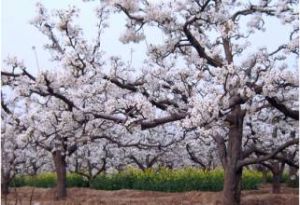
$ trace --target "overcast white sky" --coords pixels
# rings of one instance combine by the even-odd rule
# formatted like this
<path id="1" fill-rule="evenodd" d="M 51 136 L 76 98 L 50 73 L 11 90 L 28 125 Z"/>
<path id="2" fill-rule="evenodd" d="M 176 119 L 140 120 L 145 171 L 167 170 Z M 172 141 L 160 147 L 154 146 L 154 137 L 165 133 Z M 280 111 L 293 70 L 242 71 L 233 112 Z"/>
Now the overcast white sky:
<path id="1" fill-rule="evenodd" d="M 1 23 L 2 33 L 1 38 L 2 42 L 1 47 L 1 56 L 2 60 L 9 56 L 18 56 L 19 58 L 24 60 L 26 66 L 31 70 L 36 70 L 36 62 L 34 52 L 31 47 L 35 46 L 38 54 L 39 65 L 42 69 L 46 68 L 49 69 L 53 65 L 48 61 L 49 57 L 49 54 L 43 50 L 43 45 L 47 40 L 34 26 L 30 25 L 30 21 L 36 14 L 36 7 L 35 7 L 37 0 L 2 0 Z M 124 45 L 118 40 L 124 28 L 125 21 L 122 15 L 113 15 L 110 19 L 110 26 L 104 34 L 102 44 L 103 49 L 110 55 L 117 55 L 129 61 L 132 48 L 133 50 L 133 61 L 137 65 L 141 65 L 145 56 L 145 44 L 140 45 L 134 44 Z M 96 34 L 94 29 L 96 24 L 96 20 L 94 11 L 95 7 L 99 2 L 95 2 L 83 3 L 82 0 L 47 0 L 41 1 L 49 11 L 55 8 L 66 8 L 69 4 L 73 4 L 81 9 L 81 14 L 78 23 L 83 26 L 85 34 L 89 38 L 93 38 Z"/>
<path id="2" fill-rule="evenodd" d="M 32 26 L 28 23 L 36 14 L 36 9 L 35 5 L 38 0 L 2 0 L 1 15 L 1 42 L 1 57 L 3 61 L 8 55 L 17 56 L 21 59 L 23 59 L 28 68 L 32 70 L 36 70 L 36 62 L 32 46 L 35 46 L 38 53 L 39 64 L 42 69 L 51 68 L 51 64 L 48 60 L 49 56 L 42 48 L 47 39 Z M 133 61 L 135 65 L 141 65 L 145 56 L 145 44 L 140 45 L 132 44 L 124 46 L 118 41 L 120 34 L 124 28 L 124 23 L 125 21 L 122 15 L 114 15 L 110 21 L 110 27 L 103 37 L 102 48 L 110 55 L 118 55 L 125 59 L 129 60 L 131 48 L 134 48 Z M 83 27 L 86 35 L 90 38 L 95 34 L 93 26 L 97 23 L 94 17 L 94 12 L 95 4 L 98 4 L 98 0 L 93 3 L 83 3 L 82 0 L 43 0 L 42 3 L 50 10 L 54 8 L 65 8 L 69 4 L 73 4 L 81 9 L 81 14 L 79 22 Z M 271 20 L 267 22 L 269 28 L 266 33 L 260 33 L 254 36 L 250 41 L 258 47 L 268 44 L 267 46 L 275 49 L 277 45 L 273 42 L 279 42 L 286 41 L 288 37 L 287 30 L 283 29 L 279 25 L 277 21 Z M 148 36 L 147 35 L 148 42 L 162 40 L 162 35 L 150 32 Z"/>

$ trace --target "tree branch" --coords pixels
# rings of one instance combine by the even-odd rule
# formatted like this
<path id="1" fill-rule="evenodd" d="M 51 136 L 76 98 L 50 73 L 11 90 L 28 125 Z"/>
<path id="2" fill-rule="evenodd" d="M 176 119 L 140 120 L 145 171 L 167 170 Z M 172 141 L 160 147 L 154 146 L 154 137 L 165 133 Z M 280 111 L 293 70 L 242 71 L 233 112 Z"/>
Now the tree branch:
<path id="1" fill-rule="evenodd" d="M 281 112 L 286 116 L 298 121 L 299 121 L 299 111 L 295 110 L 293 110 L 289 108 L 278 100 L 276 97 L 268 97 L 267 95 L 266 99 L 270 104 Z"/>
<path id="2" fill-rule="evenodd" d="M 204 169 L 206 169 L 206 167 L 204 163 L 199 159 L 197 158 L 193 152 L 192 152 L 189 144 L 187 144 L 186 147 L 186 149 L 189 155 L 191 160 L 198 164 Z"/>
<path id="3" fill-rule="evenodd" d="M 257 159 L 244 159 L 239 161 L 238 163 L 238 167 L 241 168 L 244 166 L 246 166 L 252 164 L 256 164 L 260 163 L 264 161 L 266 161 L 273 158 L 278 158 L 277 154 L 283 150 L 288 147 L 299 143 L 299 139 L 298 138 L 291 140 L 283 144 L 273 151 L 274 152 L 269 153 L 261 152 L 264 153 L 264 156 L 256 158 Z M 261 151 L 256 148 L 254 148 L 258 151 Z"/>
<path id="4" fill-rule="evenodd" d="M 195 17 L 193 18 L 185 23 L 183 27 L 183 31 L 186 36 L 188 40 L 191 44 L 196 50 L 199 56 L 202 58 L 206 59 L 209 65 L 211 65 L 215 67 L 221 67 L 224 65 L 216 59 L 214 59 L 206 54 L 204 49 L 193 35 L 188 28 L 189 24 L 190 25 L 198 19 Z"/>
<path id="5" fill-rule="evenodd" d="M 262 13 L 273 16 L 275 12 L 275 10 L 271 9 L 262 8 L 257 6 L 251 5 L 250 8 L 238 11 L 231 17 L 232 21 L 235 21 L 238 17 L 242 15 L 245 16 L 255 13 L 260 12 L 258 13 Z"/>
<path id="6" fill-rule="evenodd" d="M 151 120 L 146 120 L 141 122 L 141 128 L 142 130 L 152 128 L 163 124 L 180 120 L 184 119 L 187 115 L 187 113 L 173 113 L 175 114 L 171 114 L 170 116 L 158 118 Z"/>
<path id="7" fill-rule="evenodd" d="M 281 112 L 286 116 L 298 121 L 299 121 L 299 110 L 293 110 L 289 108 L 281 102 L 275 97 L 271 97 L 267 96 L 265 98 L 271 106 L 275 107 L 275 108 Z M 259 86 L 253 83 L 247 83 L 247 87 L 248 85 L 252 90 L 253 88 L 256 94 L 261 94 L 262 92 L 262 86 Z"/>

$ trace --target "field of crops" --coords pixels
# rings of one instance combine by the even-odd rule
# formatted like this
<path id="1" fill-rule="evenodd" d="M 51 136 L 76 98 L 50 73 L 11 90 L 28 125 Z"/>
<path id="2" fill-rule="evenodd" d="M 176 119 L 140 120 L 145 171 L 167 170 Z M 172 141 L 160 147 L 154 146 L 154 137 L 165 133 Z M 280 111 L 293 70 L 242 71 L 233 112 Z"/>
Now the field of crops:
<path id="1" fill-rule="evenodd" d="M 182 192 L 195 190 L 202 191 L 220 191 L 223 187 L 223 180 L 224 174 L 222 169 L 218 169 L 210 171 L 205 171 L 194 168 L 187 168 L 174 170 L 166 169 L 160 169 L 159 171 L 150 169 L 143 171 L 133 168 L 129 168 L 121 172 L 113 174 L 99 175 L 88 183 L 87 179 L 80 175 L 68 173 L 67 178 L 67 183 L 68 187 L 88 187 L 96 189 L 105 190 L 133 189 L 140 190 L 162 191 L 167 192 Z M 36 176 L 17 176 L 10 186 L 22 187 L 20 186 L 31 186 L 44 188 L 55 187 L 56 179 L 55 173 L 48 173 L 43 173 Z M 244 190 L 256 189 L 263 181 L 263 177 L 261 173 L 256 171 L 245 170 L 243 174 L 242 186 Z M 288 177 L 284 175 L 283 180 L 285 183 Z M 271 181 L 271 176 L 268 176 L 267 181 Z"/>

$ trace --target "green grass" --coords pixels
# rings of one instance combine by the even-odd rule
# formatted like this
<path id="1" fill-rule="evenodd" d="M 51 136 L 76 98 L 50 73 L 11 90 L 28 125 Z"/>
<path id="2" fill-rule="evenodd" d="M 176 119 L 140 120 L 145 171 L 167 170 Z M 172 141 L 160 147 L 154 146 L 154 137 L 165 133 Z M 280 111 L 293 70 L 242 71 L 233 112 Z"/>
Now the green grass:
<path id="1" fill-rule="evenodd" d="M 142 190 L 162 191 L 169 192 L 180 192 L 196 190 L 205 191 L 222 191 L 223 185 L 224 173 L 222 169 L 217 169 L 210 171 L 206 171 L 195 168 L 187 168 L 172 170 L 164 168 L 157 171 L 149 169 L 144 172 L 134 168 L 129 168 L 124 171 L 118 173 L 107 175 L 101 174 L 91 181 L 91 188 L 105 190 L 131 189 Z M 55 173 L 47 173 L 43 173 L 36 176 L 17 176 L 10 185 L 19 187 L 22 186 L 47 187 L 54 187 L 56 183 L 56 178 Z M 256 189 L 262 181 L 262 176 L 259 172 L 244 170 L 243 174 L 242 185 L 243 189 Z M 87 187 L 88 185 L 87 181 L 84 177 L 74 174 L 67 174 L 67 183 L 68 187 Z"/>

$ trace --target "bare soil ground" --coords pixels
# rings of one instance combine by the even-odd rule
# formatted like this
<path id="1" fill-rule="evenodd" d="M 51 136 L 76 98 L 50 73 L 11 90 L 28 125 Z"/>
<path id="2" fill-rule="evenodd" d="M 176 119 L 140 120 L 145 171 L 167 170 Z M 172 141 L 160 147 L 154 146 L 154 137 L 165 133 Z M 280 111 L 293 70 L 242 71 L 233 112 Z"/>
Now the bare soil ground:
<path id="1" fill-rule="evenodd" d="M 202 192 L 196 191 L 181 193 L 171 193 L 147 191 L 126 190 L 112 191 L 104 191 L 85 188 L 72 188 L 68 189 L 68 196 L 66 200 L 60 201 L 55 200 L 55 189 L 47 189 L 26 187 L 22 187 L 12 191 L 8 196 L 5 203 L 3 196 L 2 197 L 2 205 L 75 205 L 217 205 L 221 204 L 222 194 L 221 192 Z M 270 185 L 264 185 L 259 190 L 251 191 L 242 191 L 242 205 L 299 205 L 299 189 L 282 187 L 282 193 L 278 194 L 274 194 L 270 193 Z"/>

